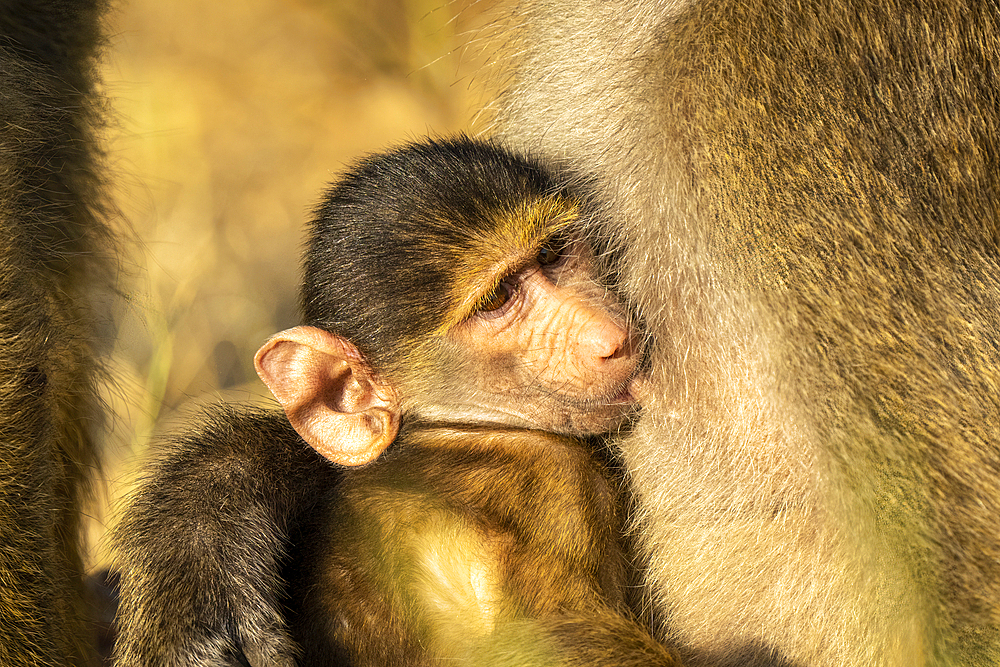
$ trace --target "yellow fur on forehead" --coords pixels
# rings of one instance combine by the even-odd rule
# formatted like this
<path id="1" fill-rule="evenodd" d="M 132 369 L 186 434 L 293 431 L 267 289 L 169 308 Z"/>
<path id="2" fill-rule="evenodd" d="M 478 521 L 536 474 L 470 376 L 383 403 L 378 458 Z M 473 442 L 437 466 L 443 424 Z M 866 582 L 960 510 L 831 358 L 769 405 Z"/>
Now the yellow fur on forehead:
<path id="1" fill-rule="evenodd" d="M 472 250 L 455 259 L 451 281 L 449 302 L 454 304 L 438 332 L 442 334 L 471 315 L 485 296 L 493 292 L 503 280 L 535 257 L 545 242 L 577 220 L 579 216 L 579 204 L 577 200 L 561 195 L 552 195 L 518 203 L 515 207 L 498 209 L 492 213 L 493 223 L 475 239 Z"/>

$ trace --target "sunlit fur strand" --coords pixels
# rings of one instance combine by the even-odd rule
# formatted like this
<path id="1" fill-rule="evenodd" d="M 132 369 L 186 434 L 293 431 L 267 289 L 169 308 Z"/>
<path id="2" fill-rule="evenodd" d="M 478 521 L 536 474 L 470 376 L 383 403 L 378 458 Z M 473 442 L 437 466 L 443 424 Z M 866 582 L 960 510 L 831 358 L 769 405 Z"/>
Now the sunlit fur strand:
<path id="1" fill-rule="evenodd" d="M 693 664 L 983 664 L 1000 659 L 1000 581 L 995 433 L 998 395 L 997 173 L 997 105 L 998 19 L 995 6 L 962 2 L 826 2 L 658 3 L 528 2 L 514 13 L 513 64 L 499 122 L 508 141 L 591 179 L 605 204 L 614 246 L 625 252 L 624 283 L 654 339 L 654 393 L 635 435 L 623 445 L 641 497 L 640 523 L 651 555 L 650 591 L 666 634 L 678 640 Z"/>

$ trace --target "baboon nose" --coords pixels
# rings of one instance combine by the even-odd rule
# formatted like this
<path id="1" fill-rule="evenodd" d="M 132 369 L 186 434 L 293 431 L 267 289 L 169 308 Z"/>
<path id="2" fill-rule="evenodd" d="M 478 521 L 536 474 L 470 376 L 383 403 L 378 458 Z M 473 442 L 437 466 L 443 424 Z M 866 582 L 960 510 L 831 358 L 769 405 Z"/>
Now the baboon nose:
<path id="1" fill-rule="evenodd" d="M 625 356 L 629 355 L 628 333 L 622 326 L 609 319 L 605 319 L 592 325 L 584 341 L 586 349 L 583 355 L 597 365 Z"/>

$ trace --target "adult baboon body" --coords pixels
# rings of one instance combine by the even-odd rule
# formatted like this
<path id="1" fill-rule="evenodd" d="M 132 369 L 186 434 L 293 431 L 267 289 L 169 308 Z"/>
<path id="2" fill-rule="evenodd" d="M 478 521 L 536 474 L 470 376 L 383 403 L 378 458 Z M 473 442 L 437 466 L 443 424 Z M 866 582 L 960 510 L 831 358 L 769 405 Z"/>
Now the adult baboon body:
<path id="1" fill-rule="evenodd" d="M 858 0 L 609 3 L 538 2 L 522 8 L 509 83 L 500 104 L 500 123 L 509 139 L 592 179 L 614 222 L 608 232 L 625 253 L 625 283 L 654 339 L 653 374 L 659 390 L 624 450 L 639 494 L 642 537 L 652 561 L 648 587 L 664 633 L 680 646 L 690 664 L 981 664 L 1000 660 L 1000 392 L 1000 290 L 997 251 L 1000 217 L 1000 138 L 997 134 L 1000 10 L 992 3 L 955 1 L 885 2 Z"/>
<path id="2" fill-rule="evenodd" d="M 98 458 L 92 434 L 99 413 L 94 396 L 96 317 L 88 297 L 111 276 L 105 265 L 108 234 L 102 217 L 101 190 L 95 169 L 94 129 L 98 116 L 94 93 L 94 57 L 99 37 L 98 24 L 103 2 L 7 2 L 0 10 L 0 546 L 0 665 L 84 665 L 93 663 L 96 644 L 93 629 L 85 621 L 79 526 L 87 479 Z"/>

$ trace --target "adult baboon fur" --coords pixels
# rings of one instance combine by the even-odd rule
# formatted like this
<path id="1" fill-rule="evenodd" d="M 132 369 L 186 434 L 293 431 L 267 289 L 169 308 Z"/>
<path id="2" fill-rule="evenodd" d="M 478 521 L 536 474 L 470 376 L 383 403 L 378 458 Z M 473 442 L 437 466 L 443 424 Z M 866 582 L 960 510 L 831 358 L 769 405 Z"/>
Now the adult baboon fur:
<path id="1" fill-rule="evenodd" d="M 99 24 L 104 2 L 54 0 L 34 2 L 8 1 L 0 9 L 0 665 L 83 665 L 96 663 L 94 629 L 86 622 L 80 544 L 80 508 L 87 494 L 87 479 L 99 459 L 92 433 L 99 424 L 95 386 L 98 319 L 89 297 L 107 285 L 112 275 L 105 264 L 110 236 L 105 225 L 94 138 L 101 111 L 95 92 L 94 58 L 100 39 Z"/>
<path id="2" fill-rule="evenodd" d="M 1000 8 L 994 3 L 965 0 L 788 0 L 619 2 L 546 0 L 519 7 L 508 42 L 512 56 L 498 113 L 507 139 L 589 178 L 613 222 L 607 232 L 624 252 L 624 284 L 649 329 L 654 348 L 651 366 L 657 389 L 634 435 L 622 445 L 640 498 L 639 527 L 651 564 L 647 589 L 661 631 L 693 665 L 980 665 L 1000 662 L 1000 207 L 1000 70 Z"/>

